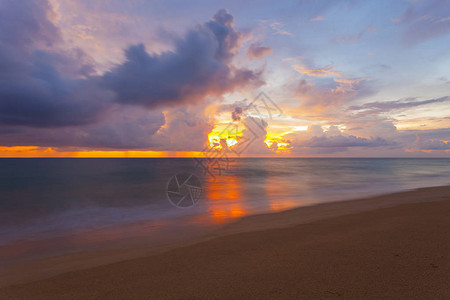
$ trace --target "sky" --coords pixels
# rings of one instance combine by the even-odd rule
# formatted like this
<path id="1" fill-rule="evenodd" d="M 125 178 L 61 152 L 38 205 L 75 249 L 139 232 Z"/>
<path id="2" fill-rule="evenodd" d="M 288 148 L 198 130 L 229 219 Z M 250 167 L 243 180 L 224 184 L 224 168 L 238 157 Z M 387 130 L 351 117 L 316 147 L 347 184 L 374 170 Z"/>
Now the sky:
<path id="1" fill-rule="evenodd" d="M 233 156 L 304 157 L 450 157 L 450 1 L 420 0 L 359 1 L 355 0 L 309 1 L 273 1 L 51 0 L 0 0 L 0 157 L 173 157 L 201 156 L 210 149 Z"/>

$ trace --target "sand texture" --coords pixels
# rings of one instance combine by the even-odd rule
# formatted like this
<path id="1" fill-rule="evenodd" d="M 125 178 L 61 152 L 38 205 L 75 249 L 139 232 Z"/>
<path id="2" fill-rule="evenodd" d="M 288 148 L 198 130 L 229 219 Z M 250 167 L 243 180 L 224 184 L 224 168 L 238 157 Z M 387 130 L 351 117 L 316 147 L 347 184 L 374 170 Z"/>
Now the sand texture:
<path id="1" fill-rule="evenodd" d="M 0 293 L 1 299 L 179 299 L 233 299 L 268 298 L 272 299 L 333 298 L 419 298 L 450 299 L 450 187 L 429 188 L 360 200 L 327 204 L 285 212 L 250 217 L 224 228 L 216 237 L 169 250 L 165 252 L 70 272 L 32 282 L 1 288 Z"/>

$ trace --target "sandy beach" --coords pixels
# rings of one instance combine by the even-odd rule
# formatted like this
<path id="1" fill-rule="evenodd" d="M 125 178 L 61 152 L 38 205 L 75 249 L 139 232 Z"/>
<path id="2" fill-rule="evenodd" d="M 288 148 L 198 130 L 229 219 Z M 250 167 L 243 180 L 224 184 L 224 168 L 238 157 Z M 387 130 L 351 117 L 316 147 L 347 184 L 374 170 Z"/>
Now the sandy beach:
<path id="1" fill-rule="evenodd" d="M 10 270 L 2 276 L 1 299 L 80 299 L 106 298 L 167 299 L 196 298 L 209 299 L 292 298 L 450 298 L 450 186 L 427 188 L 358 200 L 330 203 L 271 214 L 249 216 L 227 226 L 204 239 L 161 249 L 138 249 L 124 253 L 95 253 L 72 255 L 36 262 Z"/>
<path id="2" fill-rule="evenodd" d="M 0 0 L 0 299 L 272 299 L 450 299 L 450 51 L 450 0 L 362 1 L 226 1 Z"/>

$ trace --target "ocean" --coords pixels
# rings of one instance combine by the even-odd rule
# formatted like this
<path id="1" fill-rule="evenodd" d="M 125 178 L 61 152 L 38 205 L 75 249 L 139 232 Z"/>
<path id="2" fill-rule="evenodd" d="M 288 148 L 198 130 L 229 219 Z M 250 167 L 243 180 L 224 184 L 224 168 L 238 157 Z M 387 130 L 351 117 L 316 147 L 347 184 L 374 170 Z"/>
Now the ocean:
<path id="1" fill-rule="evenodd" d="M 189 158 L 106 159 L 0 159 L 0 266 L 5 266 L 17 261 L 97 249 L 113 249 L 139 245 L 143 247 L 174 242 L 198 236 L 244 216 L 278 211 L 327 202 L 345 200 L 429 186 L 449 185 L 450 181 L 450 159 L 344 158 L 238 158 L 212 165 L 204 159 L 199 162 Z M 177 190 L 187 178 L 187 185 Z"/>

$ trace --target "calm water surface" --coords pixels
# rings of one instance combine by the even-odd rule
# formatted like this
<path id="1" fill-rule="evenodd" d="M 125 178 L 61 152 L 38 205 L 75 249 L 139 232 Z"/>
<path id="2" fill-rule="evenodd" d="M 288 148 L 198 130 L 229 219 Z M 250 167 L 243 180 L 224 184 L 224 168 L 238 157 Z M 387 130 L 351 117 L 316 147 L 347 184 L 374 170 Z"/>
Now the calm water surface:
<path id="1" fill-rule="evenodd" d="M 14 257 L 36 257 L 101 248 L 112 248 L 127 245 L 116 241 L 130 241 L 134 236 L 146 241 L 145 245 L 166 243 L 204 232 L 246 215 L 284 210 L 296 207 L 326 202 L 343 200 L 427 186 L 446 185 L 450 183 L 450 159 L 382 159 L 270 158 L 233 159 L 220 175 L 212 169 L 215 179 L 195 165 L 195 160 L 167 158 L 163 159 L 0 159 L 0 260 L 0 266 L 12 261 Z M 172 206 L 167 199 L 166 190 L 169 179 L 179 172 L 190 172 L 199 177 L 202 185 L 201 198 L 196 206 L 183 209 Z"/>

